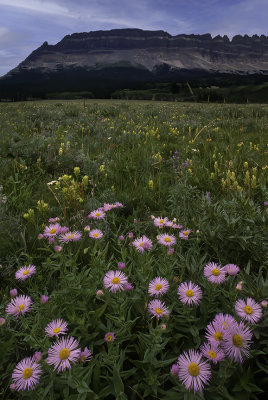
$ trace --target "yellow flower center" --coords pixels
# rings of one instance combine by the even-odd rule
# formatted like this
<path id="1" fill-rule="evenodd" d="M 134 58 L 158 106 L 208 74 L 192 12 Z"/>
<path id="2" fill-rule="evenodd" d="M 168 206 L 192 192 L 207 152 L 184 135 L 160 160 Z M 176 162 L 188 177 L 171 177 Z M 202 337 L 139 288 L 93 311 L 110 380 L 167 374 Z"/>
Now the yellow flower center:
<path id="1" fill-rule="evenodd" d="M 94 233 L 93 235 L 94 237 L 98 237 L 99 236 L 98 233 Z"/>
<path id="2" fill-rule="evenodd" d="M 158 221 L 160 222 L 158 223 L 163 224 L 164 222 L 164 220 L 162 219 Z"/>
<path id="3" fill-rule="evenodd" d="M 237 347 L 241 347 L 243 343 L 242 336 L 238 334 L 234 334 L 232 340 L 233 340 L 233 344 Z"/>
<path id="4" fill-rule="evenodd" d="M 120 279 L 118 277 L 114 277 L 112 280 L 112 283 L 115 284 L 119 284 L 120 283 Z"/>
<path id="5" fill-rule="evenodd" d="M 225 321 L 222 323 L 221 324 L 221 328 L 224 330 L 228 328 L 229 328 L 229 324 Z"/>
<path id="6" fill-rule="evenodd" d="M 253 310 L 250 306 L 246 306 L 245 305 L 244 310 L 246 313 L 246 314 L 251 315 L 253 311 Z"/>
<path id="7" fill-rule="evenodd" d="M 20 304 L 22 305 L 18 305 L 16 308 L 20 311 L 21 311 L 25 308 L 24 304 Z"/>
<path id="8" fill-rule="evenodd" d="M 218 268 L 214 268 L 213 270 L 212 268 L 212 273 L 215 277 L 216 276 L 220 275 L 220 270 Z"/>
<path id="9" fill-rule="evenodd" d="M 57 334 L 58 333 L 60 332 L 60 328 L 56 327 L 58 328 L 54 328 L 53 331 L 53 332 Z"/>
<path id="10" fill-rule="evenodd" d="M 24 276 L 28 274 L 29 272 L 29 270 L 25 270 L 23 273 Z"/>
<path id="11" fill-rule="evenodd" d="M 140 245 L 142 248 L 144 244 L 144 242 L 141 242 Z"/>
<path id="12" fill-rule="evenodd" d="M 191 376 L 197 376 L 199 373 L 199 368 L 197 364 L 195 363 L 190 363 L 188 367 L 188 370 Z"/>
<path id="13" fill-rule="evenodd" d="M 68 348 L 64 348 L 59 352 L 59 356 L 61 360 L 64 360 L 68 358 L 70 354 L 70 350 Z"/>
<path id="14" fill-rule="evenodd" d="M 162 287 L 162 284 L 158 284 L 155 286 L 155 290 L 159 291 Z"/>
<path id="15" fill-rule="evenodd" d="M 113 338 L 112 335 L 108 335 L 106 338 L 106 341 L 112 341 Z"/>
<path id="16" fill-rule="evenodd" d="M 26 379 L 30 378 L 32 375 L 32 369 L 30 368 L 26 368 L 23 372 L 23 378 Z"/>
<path id="17" fill-rule="evenodd" d="M 210 358 L 215 359 L 217 355 L 216 352 L 212 351 L 209 351 L 208 354 Z"/>
<path id="18" fill-rule="evenodd" d="M 167 237 L 163 240 L 166 242 L 171 242 L 171 239 L 168 237 Z"/>
<path id="19" fill-rule="evenodd" d="M 98 212 L 94 215 L 99 216 L 102 214 Z"/>
<path id="20" fill-rule="evenodd" d="M 185 236 L 188 236 L 189 232 L 187 231 L 183 232 L 184 237 Z M 193 362 L 192 364 L 194 364 Z"/>
<path id="21" fill-rule="evenodd" d="M 48 232 L 51 234 L 52 234 L 56 233 L 56 229 L 54 228 L 53 228 Z"/>
<path id="22" fill-rule="evenodd" d="M 73 239 L 74 238 L 74 234 L 69 234 L 68 237 L 69 239 Z"/>
<path id="23" fill-rule="evenodd" d="M 216 341 L 218 341 L 222 340 L 223 337 L 222 332 L 215 332 L 214 337 Z"/>
<path id="24" fill-rule="evenodd" d="M 80 362 L 85 362 L 86 360 L 86 356 L 81 356 L 80 360 L 82 361 Z"/>
<path id="25" fill-rule="evenodd" d="M 155 311 L 158 315 L 161 315 L 163 312 L 163 310 L 159 308 L 156 308 Z"/>
<path id="26" fill-rule="evenodd" d="M 187 290 L 186 292 L 186 296 L 189 297 L 193 297 L 194 293 L 192 290 Z"/>

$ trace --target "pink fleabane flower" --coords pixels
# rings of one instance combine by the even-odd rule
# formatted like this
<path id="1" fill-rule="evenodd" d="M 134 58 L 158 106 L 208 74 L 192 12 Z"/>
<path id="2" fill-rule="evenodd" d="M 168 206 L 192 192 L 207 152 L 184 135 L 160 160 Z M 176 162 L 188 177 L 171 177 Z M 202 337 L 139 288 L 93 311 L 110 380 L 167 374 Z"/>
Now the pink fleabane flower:
<path id="1" fill-rule="evenodd" d="M 25 280 L 30 277 L 36 273 L 36 267 L 33 265 L 27 265 L 29 266 L 24 266 L 22 267 L 17 271 L 15 275 L 15 279 L 20 280 Z"/>
<path id="2" fill-rule="evenodd" d="M 189 283 L 185 282 L 181 283 L 178 288 L 177 293 L 181 302 L 185 304 L 192 305 L 198 305 L 202 297 L 202 293 L 201 288 L 190 281 Z"/>
<path id="3" fill-rule="evenodd" d="M 107 212 L 108 211 L 112 210 L 114 208 L 113 204 L 105 203 L 104 202 L 103 210 Z"/>
<path id="4" fill-rule="evenodd" d="M 83 352 L 81 349 L 80 357 L 80 361 L 83 363 L 91 361 L 91 360 L 93 356 L 90 350 L 86 347 L 85 348 Z"/>
<path id="5" fill-rule="evenodd" d="M 221 344 L 225 333 L 227 330 L 223 328 L 219 322 L 217 321 L 213 321 L 207 326 L 205 336 L 208 341 L 209 342 L 214 345 L 218 345 Z"/>
<path id="6" fill-rule="evenodd" d="M 237 275 L 239 273 L 240 269 L 237 265 L 233 264 L 227 264 L 223 267 L 228 275 Z"/>
<path id="7" fill-rule="evenodd" d="M 158 243 L 168 247 L 172 246 L 176 244 L 176 239 L 174 235 L 169 235 L 165 233 L 157 236 Z"/>
<path id="8" fill-rule="evenodd" d="M 237 362 L 243 363 L 243 357 L 249 357 L 249 349 L 251 342 L 252 336 L 252 332 L 249 327 L 246 327 L 241 321 L 240 324 L 235 324 L 231 329 L 227 331 L 224 337 L 223 346 L 224 351 L 229 359 L 233 359 L 236 363 Z"/>
<path id="9" fill-rule="evenodd" d="M 124 287 L 128 280 L 126 276 L 123 272 L 119 271 L 113 271 L 111 270 L 107 272 L 104 277 L 104 286 L 112 292 L 123 291 L 125 290 L 125 287 Z"/>
<path id="10" fill-rule="evenodd" d="M 72 232 L 68 232 L 59 236 L 59 241 L 62 243 L 67 243 L 71 242 L 78 241 L 81 239 L 82 235 L 80 232 L 76 231 Z"/>
<path id="11" fill-rule="evenodd" d="M 56 218 L 50 218 L 48 221 L 49 223 L 53 223 L 58 221 L 61 219 L 58 217 L 54 217 Z"/>
<path id="12" fill-rule="evenodd" d="M 223 332 L 231 328 L 236 324 L 237 324 L 236 320 L 231 315 L 227 314 L 220 313 L 216 315 L 213 321 L 212 321 L 215 326 L 215 327 L 219 325 Z"/>
<path id="13" fill-rule="evenodd" d="M 166 308 L 165 303 L 160 301 L 161 300 L 152 300 L 148 305 L 148 311 L 152 316 L 152 318 L 155 317 L 158 319 L 164 316 L 168 316 L 170 313 L 170 311 Z"/>
<path id="14" fill-rule="evenodd" d="M 95 239 L 101 239 L 103 236 L 103 232 L 101 230 L 97 229 L 94 229 L 89 232 L 89 237 Z"/>
<path id="15" fill-rule="evenodd" d="M 19 315 L 23 315 L 28 312 L 31 311 L 31 306 L 32 302 L 30 296 L 20 295 L 11 300 L 11 302 L 7 305 L 6 310 L 7 314 L 16 316 L 17 318 Z"/>
<path id="16" fill-rule="evenodd" d="M 144 251 L 149 251 L 152 247 L 152 241 L 144 235 L 143 236 L 134 240 L 132 244 L 136 249 L 138 251 L 142 253 L 146 252 Z"/>
<path id="17" fill-rule="evenodd" d="M 249 323 L 251 324 L 255 324 L 261 319 L 262 315 L 262 311 L 261 306 L 257 303 L 251 298 L 247 298 L 246 303 L 244 300 L 240 299 L 236 301 L 235 306 L 235 310 L 237 314 L 241 319 L 245 320 Z"/>
<path id="18" fill-rule="evenodd" d="M 156 297 L 160 296 L 168 291 L 169 287 L 169 284 L 166 278 L 157 277 L 150 281 L 148 291 L 150 296 L 154 296 L 155 295 Z"/>
<path id="19" fill-rule="evenodd" d="M 29 389 L 33 390 L 38 383 L 42 372 L 40 365 L 34 360 L 30 357 L 29 357 L 22 360 L 18 363 L 13 371 L 12 376 L 13 383 L 15 384 L 15 390 L 19 391 Z"/>
<path id="20" fill-rule="evenodd" d="M 44 230 L 43 235 L 45 238 L 56 237 L 60 232 L 61 227 L 59 223 L 55 223 L 57 224 L 52 224 L 48 226 L 46 226 Z"/>
<path id="21" fill-rule="evenodd" d="M 81 352 L 81 348 L 78 348 L 79 344 L 73 337 L 65 337 L 58 339 L 58 341 L 49 348 L 48 352 L 48 356 L 46 362 L 50 365 L 54 365 L 54 370 L 57 369 L 58 373 L 68 368 L 68 369 L 72 368 L 70 362 L 75 363 L 79 360 Z"/>
<path id="22" fill-rule="evenodd" d="M 159 218 L 154 218 L 154 225 L 160 228 L 163 228 L 168 220 L 168 218 L 167 218 L 157 217 Z"/>
<path id="23" fill-rule="evenodd" d="M 211 262 L 207 264 L 204 269 L 204 275 L 208 280 L 210 282 L 216 284 L 220 284 L 224 282 L 225 281 L 226 273 L 225 268 L 213 262 Z"/>
<path id="24" fill-rule="evenodd" d="M 115 340 L 115 336 L 114 332 L 107 332 L 104 337 L 105 342 L 109 343 L 114 341 Z"/>
<path id="25" fill-rule="evenodd" d="M 66 334 L 68 323 L 61 319 L 56 319 L 58 320 L 54 320 L 47 325 L 45 329 L 46 335 L 50 337 L 57 336 Z"/>
<path id="26" fill-rule="evenodd" d="M 179 237 L 184 240 L 188 240 L 188 238 L 191 232 L 191 230 L 187 228 L 186 230 L 182 230 L 179 234 Z"/>
<path id="27" fill-rule="evenodd" d="M 88 216 L 88 218 L 97 220 L 101 220 L 105 219 L 106 214 L 105 213 L 103 210 L 99 209 L 92 211 Z"/>
<path id="28" fill-rule="evenodd" d="M 205 384 L 208 384 L 211 376 L 210 364 L 206 361 L 202 361 L 202 355 L 195 350 L 189 350 L 189 353 L 185 352 L 178 357 L 177 365 L 178 363 L 178 378 L 184 385 L 189 392 L 192 388 L 195 394 L 196 391 L 202 391 Z"/>
<path id="29" fill-rule="evenodd" d="M 225 357 L 225 355 L 222 349 L 218 346 L 214 344 L 208 343 L 204 343 L 200 348 L 202 355 L 210 361 L 211 361 L 215 364 L 216 364 L 220 361 L 222 361 Z"/>

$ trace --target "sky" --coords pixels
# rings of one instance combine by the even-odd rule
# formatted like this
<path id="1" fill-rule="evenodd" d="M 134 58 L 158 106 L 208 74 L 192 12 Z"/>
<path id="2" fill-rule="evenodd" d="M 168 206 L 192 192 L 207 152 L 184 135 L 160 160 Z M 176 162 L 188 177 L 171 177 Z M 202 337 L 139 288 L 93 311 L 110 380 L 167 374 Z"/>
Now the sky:
<path id="1" fill-rule="evenodd" d="M 57 44 L 65 35 L 74 33 L 123 28 L 138 28 L 146 30 L 164 30 L 172 35 L 183 34 L 199 34 L 210 33 L 214 36 L 227 34 L 231 39 L 235 34 L 262 35 L 268 35 L 268 0 L 0 0 L 0 77 L 14 68 L 45 41 L 51 44 Z"/>

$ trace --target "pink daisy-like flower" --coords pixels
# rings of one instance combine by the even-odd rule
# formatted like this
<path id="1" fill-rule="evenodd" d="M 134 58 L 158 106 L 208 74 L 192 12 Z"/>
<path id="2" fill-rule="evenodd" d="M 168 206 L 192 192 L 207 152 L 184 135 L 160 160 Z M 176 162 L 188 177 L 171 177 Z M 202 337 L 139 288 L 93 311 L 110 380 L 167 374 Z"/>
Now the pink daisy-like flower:
<path id="1" fill-rule="evenodd" d="M 151 296 L 155 295 L 156 297 L 160 296 L 168 291 L 169 287 L 169 284 L 166 278 L 157 277 L 150 281 L 148 291 L 150 296 Z"/>
<path id="2" fill-rule="evenodd" d="M 19 315 L 23 315 L 28 312 L 31 311 L 31 307 L 32 301 L 30 297 L 28 296 L 23 295 L 19 295 L 11 300 L 11 302 L 7 305 L 6 310 L 7 314 L 16 316 L 17 318 Z"/>
<path id="3" fill-rule="evenodd" d="M 218 346 L 214 344 L 208 343 L 204 343 L 200 348 L 202 355 L 210 361 L 211 361 L 215 364 L 216 364 L 220 361 L 222 361 L 225 357 L 225 355 L 222 349 Z"/>
<path id="4" fill-rule="evenodd" d="M 48 221 L 49 223 L 53 223 L 58 221 L 61 219 L 58 217 L 54 217 L 56 218 L 50 218 Z"/>
<path id="5" fill-rule="evenodd" d="M 165 303 L 160 301 L 161 300 L 152 300 L 148 305 L 148 312 L 152 314 L 152 317 L 156 317 L 158 319 L 164 316 L 168 316 L 170 313 L 170 311 L 166 308 Z"/>
<path id="6" fill-rule="evenodd" d="M 88 216 L 88 218 L 98 220 L 106 219 L 105 218 L 106 215 L 105 212 L 99 209 L 92 211 Z"/>
<path id="7" fill-rule="evenodd" d="M 57 236 L 60 232 L 61 227 L 59 223 L 55 223 L 57 224 L 52 224 L 48 226 L 45 227 L 43 234 L 43 236 L 47 238 L 52 237 L 53 237 Z"/>
<path id="8" fill-rule="evenodd" d="M 15 279 L 20 280 L 25 280 L 36 273 L 36 267 L 33 265 L 27 265 L 29 266 L 24 266 L 19 269 L 15 274 Z"/>
<path id="9" fill-rule="evenodd" d="M 144 235 L 143 236 L 134 240 L 132 244 L 136 249 L 138 251 L 142 253 L 146 252 L 144 251 L 149 251 L 152 247 L 152 241 Z"/>
<path id="10" fill-rule="evenodd" d="M 237 323 L 236 321 L 231 315 L 227 314 L 220 313 L 218 314 L 217 314 L 212 322 L 216 325 L 215 326 L 219 325 L 222 330 L 225 331 L 231 328 Z"/>
<path id="11" fill-rule="evenodd" d="M 185 304 L 192 305 L 198 305 L 202 297 L 202 292 L 200 287 L 190 281 L 189 283 L 185 282 L 181 283 L 178 288 L 177 293 L 181 302 Z"/>
<path id="12" fill-rule="evenodd" d="M 173 227 L 174 222 L 172 221 L 167 220 L 165 224 L 166 227 Z"/>
<path id="13" fill-rule="evenodd" d="M 122 203 L 118 202 L 117 201 L 114 205 L 118 208 L 120 208 L 124 207 Z"/>
<path id="14" fill-rule="evenodd" d="M 104 202 L 103 210 L 105 211 L 109 211 L 114 208 L 113 204 L 105 203 Z"/>
<path id="15" fill-rule="evenodd" d="M 72 337 L 62 337 L 48 349 L 48 356 L 46 362 L 50 365 L 54 365 L 54 370 L 57 369 L 58 373 L 68 368 L 72 368 L 70 362 L 75 363 L 79 360 L 81 352 L 81 348 L 78 348 L 79 344 L 77 340 Z"/>
<path id="16" fill-rule="evenodd" d="M 208 384 L 211 376 L 211 371 L 209 363 L 206 361 L 202 361 L 202 355 L 198 351 L 194 350 L 189 350 L 189 353 L 185 352 L 178 357 L 177 363 L 179 367 L 178 370 L 178 378 L 184 385 L 189 392 L 192 388 L 195 394 L 196 391 L 202 391 L 205 384 Z"/>
<path id="17" fill-rule="evenodd" d="M 167 218 L 157 217 L 159 218 L 154 218 L 154 225 L 160 228 L 163 228 L 166 224 L 166 223 L 168 220 L 168 218 Z"/>
<path id="18" fill-rule="evenodd" d="M 107 332 L 104 337 L 105 342 L 109 343 L 114 341 L 115 339 L 115 337 L 114 332 Z"/>
<path id="19" fill-rule="evenodd" d="M 59 236 L 59 241 L 62 243 L 67 243 L 71 242 L 78 241 L 81 239 L 82 235 L 80 232 L 76 231 L 72 232 L 68 232 Z"/>
<path id="20" fill-rule="evenodd" d="M 84 351 L 81 350 L 80 356 L 80 360 L 82 363 L 89 362 L 92 358 L 93 356 L 90 350 L 86 347 L 85 347 Z"/>
<path id="21" fill-rule="evenodd" d="M 239 274 L 240 269 L 237 265 L 233 264 L 227 264 L 223 267 L 228 275 L 237 275 L 238 272 Z"/>
<path id="22" fill-rule="evenodd" d="M 111 270 L 107 272 L 104 277 L 104 286 L 112 292 L 123 291 L 125 290 L 124 285 L 127 283 L 128 279 L 124 273 L 120 271 L 113 271 Z"/>
<path id="23" fill-rule="evenodd" d="M 241 321 L 240 324 L 234 325 L 231 329 L 227 331 L 225 337 L 224 335 L 223 348 L 229 359 L 233 359 L 236 363 L 237 362 L 243 363 L 243 357 L 249 357 L 249 349 L 251 342 L 252 336 L 252 332 L 249 327 L 246 327 Z"/>
<path id="24" fill-rule="evenodd" d="M 212 321 L 207 327 L 206 330 L 205 336 L 208 341 L 209 342 L 214 345 L 218 345 L 223 342 L 222 341 L 225 334 L 226 331 L 227 333 L 227 330 L 223 328 L 219 322 Z"/>
<path id="25" fill-rule="evenodd" d="M 38 383 L 42 372 L 40 365 L 36 362 L 30 357 L 29 357 L 22 360 L 18 363 L 13 371 L 12 376 L 13 383 L 15 384 L 15 388 L 17 391 L 29 389 L 33 390 Z"/>
<path id="26" fill-rule="evenodd" d="M 209 262 L 204 268 L 204 275 L 208 280 L 208 281 L 212 283 L 219 284 L 223 283 L 225 280 L 226 275 L 226 271 L 225 268 L 213 262 Z"/>
<path id="27" fill-rule="evenodd" d="M 50 337 L 57 336 L 66 334 L 68 323 L 61 319 L 56 319 L 58 320 L 54 320 L 47 325 L 45 329 L 46 335 Z"/>
<path id="28" fill-rule="evenodd" d="M 89 237 L 95 239 L 101 239 L 103 236 L 103 232 L 101 230 L 97 229 L 94 229 L 89 232 Z"/>
<path id="29" fill-rule="evenodd" d="M 191 230 L 187 228 L 186 230 L 182 230 L 179 234 L 179 237 L 184 240 L 188 240 L 189 235 L 191 232 Z"/>
<path id="30" fill-rule="evenodd" d="M 69 228 L 65 226 L 61 227 L 63 226 L 60 226 L 58 234 L 64 234 L 68 232 L 69 232 Z"/>
<path id="31" fill-rule="evenodd" d="M 176 243 L 176 239 L 174 235 L 169 235 L 165 233 L 157 236 L 158 243 L 169 247 L 175 245 Z"/>
<path id="32" fill-rule="evenodd" d="M 255 324 L 261 319 L 262 315 L 262 311 L 261 306 L 257 303 L 251 298 L 247 298 L 246 303 L 244 300 L 240 299 L 236 301 L 235 306 L 235 310 L 237 314 L 241 319 L 245 320 L 251 324 Z"/>
<path id="33" fill-rule="evenodd" d="M 180 230 L 181 228 L 182 230 L 183 226 L 179 224 L 173 224 L 173 228 L 176 229 Z"/>

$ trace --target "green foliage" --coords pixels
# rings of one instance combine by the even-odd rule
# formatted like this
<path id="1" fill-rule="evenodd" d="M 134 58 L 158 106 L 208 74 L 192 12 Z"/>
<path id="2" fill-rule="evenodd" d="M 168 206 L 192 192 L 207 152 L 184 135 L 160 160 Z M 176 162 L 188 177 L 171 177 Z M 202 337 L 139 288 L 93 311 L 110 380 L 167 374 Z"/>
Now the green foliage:
<path id="1" fill-rule="evenodd" d="M 243 400 L 264 399 L 268 372 L 268 322 L 266 309 L 260 322 L 252 327 L 254 336 L 249 358 L 241 365 L 228 360 L 212 366 L 212 380 L 202 393 L 187 392 L 183 385 L 170 374 L 170 368 L 182 352 L 198 348 L 205 339 L 205 329 L 217 312 L 229 313 L 238 319 L 233 307 L 237 299 L 251 297 L 260 302 L 268 297 L 267 252 L 267 208 L 263 205 L 267 198 L 267 150 L 266 143 L 268 120 L 267 107 L 263 105 L 234 106 L 209 104 L 171 104 L 156 102 L 87 102 L 50 102 L 11 104 L 0 104 L 0 281 L 0 316 L 7 320 L 0 328 L 0 398 L 7 399 L 19 398 L 60 400 L 115 399 L 174 399 Z M 86 346 L 94 353 L 89 363 L 80 363 L 59 375 L 44 362 L 53 340 L 46 336 L 44 330 L 48 323 L 58 318 L 68 321 L 68 335 L 75 337 L 83 350 Z M 9 389 L 13 369 L 20 360 L 33 355 L 36 350 L 43 353 L 41 381 L 34 391 L 13 392 Z M 170 312 L 170 318 L 157 320 L 149 315 L 147 308 L 149 300 L 148 283 L 157 276 L 166 277 L 171 287 L 163 298 Z M 52 244 L 38 236 L 48 224 L 48 218 L 60 217 L 60 224 L 83 234 L 80 241 L 62 245 L 62 251 L 56 252 L 53 247 L 60 244 L 57 240 Z M 103 278 L 106 272 L 116 269 L 118 261 L 126 264 L 125 273 L 134 286 L 133 290 L 115 294 L 103 288 Z M 224 284 L 215 286 L 208 282 L 203 275 L 204 266 L 211 261 L 222 264 L 233 263 L 240 267 L 239 276 L 229 276 Z M 7 316 L 5 309 L 10 300 L 9 290 L 16 287 L 19 293 L 30 296 L 33 301 L 33 310 L 24 317 Z M 185 306 L 177 298 L 178 283 L 191 280 L 199 285 L 204 295 L 198 308 Z M 157 229 L 150 215 L 166 217 L 191 230 L 188 240 L 181 240 L 177 231 L 171 228 Z M 110 210 L 104 220 L 88 220 L 88 214 L 107 203 L 123 202 L 124 207 Z M 134 249 L 129 232 L 136 238 L 145 235 L 153 241 L 152 251 L 141 254 Z M 164 232 L 173 233 L 177 240 L 173 255 L 167 255 L 167 249 L 157 243 L 157 235 Z M 22 265 L 35 264 L 37 273 L 25 281 L 15 280 L 15 273 Z M 85 225 L 103 230 L 104 235 L 101 240 L 90 239 Z M 103 336 L 108 332 L 115 332 L 115 342 L 106 343 Z M 48 303 L 40 304 L 41 294 L 49 295 Z M 238 281 L 244 281 L 241 292 L 235 289 Z M 164 83 L 159 89 L 162 94 L 167 89 Z M 96 295 L 97 290 L 103 290 L 105 295 Z M 180 89 L 173 86 L 174 95 Z"/>

